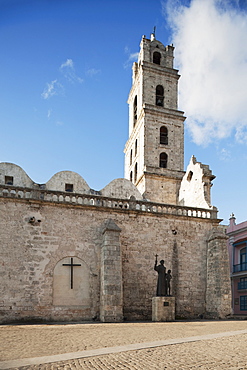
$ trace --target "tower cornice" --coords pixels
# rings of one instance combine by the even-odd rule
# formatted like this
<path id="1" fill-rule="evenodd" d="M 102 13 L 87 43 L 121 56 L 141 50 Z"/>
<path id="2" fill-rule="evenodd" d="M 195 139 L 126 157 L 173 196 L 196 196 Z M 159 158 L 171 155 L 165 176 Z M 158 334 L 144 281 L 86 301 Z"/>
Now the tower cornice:
<path id="1" fill-rule="evenodd" d="M 166 75 L 177 77 L 178 80 L 180 77 L 181 76 L 177 73 L 179 72 L 177 69 L 166 67 L 152 63 L 148 61 L 142 61 L 139 67 L 141 67 L 144 69 L 149 69 L 153 71 L 160 72 L 163 74 L 168 74 Z"/>
<path id="2" fill-rule="evenodd" d="M 156 115 L 161 117 L 164 118 L 164 116 L 167 117 L 171 118 L 176 117 L 177 120 L 178 118 L 183 122 L 184 122 L 186 118 L 183 114 L 185 113 L 182 111 L 176 110 L 174 109 L 161 107 L 146 103 L 143 106 L 144 114 L 150 113 L 151 114 L 155 112 Z"/>

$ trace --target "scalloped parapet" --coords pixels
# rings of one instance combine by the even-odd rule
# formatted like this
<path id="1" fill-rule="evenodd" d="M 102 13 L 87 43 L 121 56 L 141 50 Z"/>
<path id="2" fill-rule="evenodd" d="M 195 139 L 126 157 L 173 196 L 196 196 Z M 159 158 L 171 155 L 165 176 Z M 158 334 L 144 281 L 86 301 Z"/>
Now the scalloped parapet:
<path id="1" fill-rule="evenodd" d="M 6 162 L 1 162 L 0 165 L 0 184 L 12 185 L 20 187 L 25 187 L 30 188 L 34 187 L 35 183 L 34 182 L 26 173 L 21 167 L 15 164 Z"/>
<path id="2" fill-rule="evenodd" d="M 143 198 L 141 194 L 136 187 L 132 182 L 126 179 L 122 178 L 119 178 L 112 181 L 105 187 L 101 190 L 101 192 L 102 196 L 115 198 L 126 199 L 130 199 L 130 197 L 135 197 L 136 200 L 142 200 Z"/>
<path id="3" fill-rule="evenodd" d="M 42 190 L 62 192 L 77 194 L 92 195 L 101 196 L 111 198 L 143 200 L 143 197 L 134 184 L 127 179 L 121 178 L 113 180 L 100 191 L 92 190 L 82 176 L 75 172 L 71 171 L 60 171 L 53 175 L 47 183 L 41 184 L 35 183 L 26 173 L 22 168 L 12 163 L 8 163 L 0 162 L 0 185 L 22 188 L 27 188 L 26 192 L 30 192 L 30 189 L 38 190 L 38 189 Z"/>
<path id="4" fill-rule="evenodd" d="M 213 207 L 211 204 L 211 193 L 212 181 L 215 177 L 210 169 L 208 165 L 205 165 L 200 162 L 198 162 L 195 156 L 192 156 L 191 159 L 181 183 L 179 194 L 179 204 L 185 206 L 189 206 L 208 209 L 212 209 Z"/>
<path id="5" fill-rule="evenodd" d="M 51 178 L 46 184 L 46 189 L 50 190 L 63 191 L 79 193 L 84 194 L 89 194 L 90 192 L 90 188 L 86 181 L 77 173 L 72 171 L 60 171 L 51 177 Z"/>

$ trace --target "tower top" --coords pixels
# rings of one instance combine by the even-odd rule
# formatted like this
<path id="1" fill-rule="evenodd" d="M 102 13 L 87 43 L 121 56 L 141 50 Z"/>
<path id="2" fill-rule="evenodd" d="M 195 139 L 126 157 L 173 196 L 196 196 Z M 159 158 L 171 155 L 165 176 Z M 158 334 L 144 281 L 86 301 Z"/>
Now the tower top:
<path id="1" fill-rule="evenodd" d="M 132 77 L 134 82 L 137 75 L 138 66 L 149 63 L 152 68 L 154 62 L 157 68 L 157 64 L 164 68 L 173 69 L 174 49 L 174 45 L 168 45 L 166 46 L 155 38 L 155 27 L 154 29 L 154 33 L 152 33 L 149 40 L 144 34 L 142 37 L 140 45 L 140 50 L 138 58 L 138 62 L 134 62 L 133 67 L 133 73 Z M 177 73 L 179 71 L 174 70 L 174 73 Z"/>

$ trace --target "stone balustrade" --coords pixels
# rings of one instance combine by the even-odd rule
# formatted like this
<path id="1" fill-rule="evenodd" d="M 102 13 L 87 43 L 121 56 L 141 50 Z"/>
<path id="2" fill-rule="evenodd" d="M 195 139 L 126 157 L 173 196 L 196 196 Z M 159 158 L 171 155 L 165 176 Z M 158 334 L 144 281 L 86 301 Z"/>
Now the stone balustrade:
<path id="1" fill-rule="evenodd" d="M 205 209 L 183 206 L 158 203 L 155 203 L 143 200 L 143 201 L 131 199 L 121 199 L 105 197 L 100 195 L 82 194 L 39 189 L 18 187 L 9 185 L 0 185 L 0 197 L 31 200 L 35 200 L 45 202 L 49 202 L 65 204 L 71 204 L 83 206 L 111 208 L 120 210 L 146 212 L 162 214 L 167 214 L 179 216 L 213 219 L 217 219 L 217 208 L 213 207 L 213 209 Z"/>

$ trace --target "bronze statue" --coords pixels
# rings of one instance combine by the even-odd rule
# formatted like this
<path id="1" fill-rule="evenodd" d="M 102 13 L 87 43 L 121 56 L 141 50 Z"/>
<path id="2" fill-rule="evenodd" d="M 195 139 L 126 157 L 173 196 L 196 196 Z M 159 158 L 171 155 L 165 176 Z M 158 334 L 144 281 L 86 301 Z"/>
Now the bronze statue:
<path id="1" fill-rule="evenodd" d="M 154 268 L 154 270 L 158 272 L 158 278 L 157 285 L 156 296 L 166 296 L 167 294 L 167 289 L 166 272 L 166 268 L 164 265 L 164 260 L 162 260 L 160 261 L 160 265 L 157 266 L 157 253 L 156 255 L 155 263 Z"/>
<path id="2" fill-rule="evenodd" d="M 158 272 L 158 278 L 157 283 L 156 296 L 166 296 L 171 295 L 171 287 L 170 282 L 172 278 L 171 274 L 171 270 L 168 270 L 168 273 L 166 273 L 166 268 L 164 265 L 164 260 L 161 260 L 159 265 L 157 267 L 157 259 L 158 255 L 156 254 L 155 264 L 154 266 L 154 270 Z"/>

